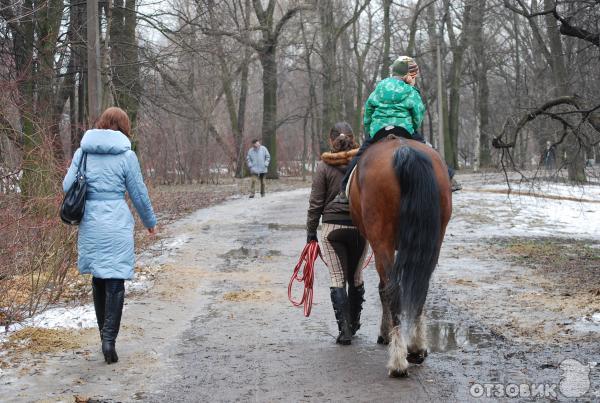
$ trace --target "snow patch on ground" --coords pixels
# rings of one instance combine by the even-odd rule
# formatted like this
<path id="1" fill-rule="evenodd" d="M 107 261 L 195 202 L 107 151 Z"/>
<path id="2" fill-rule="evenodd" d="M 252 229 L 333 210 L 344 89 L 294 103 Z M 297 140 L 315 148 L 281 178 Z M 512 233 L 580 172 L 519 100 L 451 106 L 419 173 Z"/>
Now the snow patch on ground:
<path id="1" fill-rule="evenodd" d="M 453 194 L 454 211 L 449 231 L 452 232 L 459 227 L 468 234 L 481 237 L 510 236 L 555 236 L 583 238 L 600 238 L 600 203 L 581 202 L 570 200 L 560 200 L 543 198 L 524 195 L 509 195 L 464 190 Z M 465 225 L 452 225 L 462 221 Z"/>
<path id="2" fill-rule="evenodd" d="M 89 328 L 97 326 L 96 318 L 93 303 L 88 305 L 69 307 L 59 307 L 51 308 L 22 322 L 13 324 L 7 327 L 7 331 L 0 336 L 0 342 L 9 337 L 11 333 L 27 327 L 50 328 L 59 328 L 76 329 Z"/>
<path id="3" fill-rule="evenodd" d="M 583 333 L 596 333 L 600 332 L 600 312 L 597 312 L 589 316 L 586 316 L 581 318 L 575 323 L 571 326 L 571 329 L 576 332 Z"/>
<path id="4" fill-rule="evenodd" d="M 21 322 L 12 324 L 4 328 L 0 335 L 0 343 L 7 341 L 11 334 L 24 328 L 31 327 L 55 329 L 58 328 L 75 329 L 92 328 L 97 326 L 97 323 L 93 303 L 80 306 L 74 306 L 56 307 L 50 308 L 32 317 Z M 141 273 L 136 273 L 134 280 L 125 282 L 126 295 L 130 293 L 141 293 L 150 289 L 154 284 L 155 273 L 157 269 L 155 268 L 151 271 L 145 271 Z"/>
<path id="5" fill-rule="evenodd" d="M 564 197 L 587 200 L 595 200 L 600 201 L 600 186 L 594 185 L 571 185 L 559 183 L 547 182 L 525 182 L 511 183 L 511 191 L 526 194 L 528 193 L 542 196 Z M 480 189 L 495 190 L 509 190 L 505 182 L 498 184 L 487 184 L 480 187 Z"/>

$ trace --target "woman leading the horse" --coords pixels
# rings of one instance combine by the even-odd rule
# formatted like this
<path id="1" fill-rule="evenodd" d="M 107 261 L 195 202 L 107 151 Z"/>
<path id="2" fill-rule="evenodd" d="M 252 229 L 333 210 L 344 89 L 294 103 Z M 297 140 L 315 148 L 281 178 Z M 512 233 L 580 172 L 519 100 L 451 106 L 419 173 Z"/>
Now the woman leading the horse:
<path id="1" fill-rule="evenodd" d="M 391 135 L 419 141 L 425 143 L 424 139 L 418 131 L 423 120 L 426 109 L 419 91 L 415 86 L 420 69 L 414 59 L 408 56 L 401 56 L 391 65 L 391 76 L 379 82 L 375 89 L 370 95 L 366 102 L 363 122 L 365 131 L 368 137 L 361 146 L 357 154 L 351 162 L 342 182 L 339 201 L 348 203 L 345 193 L 350 174 L 356 165 L 360 157 L 369 146 Z M 461 188 L 459 184 L 454 182 L 453 191 Z M 451 179 L 454 174 L 453 170 L 447 169 Z"/>
<path id="2" fill-rule="evenodd" d="M 351 338 L 360 327 L 360 317 L 365 290 L 362 275 L 362 265 L 367 249 L 367 243 L 351 220 L 348 203 L 340 203 L 334 200 L 339 192 L 341 182 L 354 150 L 358 147 L 354 140 L 352 128 L 345 122 L 338 122 L 330 130 L 329 140 L 331 151 L 323 154 L 314 174 L 307 217 L 307 242 L 318 241 L 317 228 L 321 217 L 323 222 L 321 236 L 323 257 L 330 272 L 331 282 L 330 295 L 339 331 L 336 343 L 344 345 L 351 344 Z"/>

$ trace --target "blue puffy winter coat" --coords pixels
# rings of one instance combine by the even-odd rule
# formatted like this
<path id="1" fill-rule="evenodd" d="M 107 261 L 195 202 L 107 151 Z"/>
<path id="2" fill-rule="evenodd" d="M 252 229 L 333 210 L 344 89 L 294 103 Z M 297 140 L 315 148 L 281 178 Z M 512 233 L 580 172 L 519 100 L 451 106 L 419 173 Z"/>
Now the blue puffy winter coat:
<path id="1" fill-rule="evenodd" d="M 134 220 L 125 200 L 126 190 L 145 227 L 150 228 L 156 226 L 156 220 L 136 155 L 131 149 L 130 140 L 120 131 L 94 129 L 86 132 L 81 141 L 81 147 L 75 153 L 67 174 L 63 182 L 63 188 L 66 193 L 74 181 L 83 151 L 87 153 L 86 173 L 87 189 L 85 212 L 79 227 L 78 242 L 78 267 L 81 274 L 91 273 L 96 278 L 131 279 L 134 273 Z"/>

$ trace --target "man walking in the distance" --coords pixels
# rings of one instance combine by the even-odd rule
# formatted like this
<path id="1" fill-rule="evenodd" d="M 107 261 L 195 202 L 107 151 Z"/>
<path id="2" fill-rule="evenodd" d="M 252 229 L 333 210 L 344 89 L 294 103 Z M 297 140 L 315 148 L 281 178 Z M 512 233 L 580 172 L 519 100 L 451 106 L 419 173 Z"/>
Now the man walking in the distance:
<path id="1" fill-rule="evenodd" d="M 257 177 L 260 181 L 260 193 L 264 198 L 265 192 L 264 177 L 267 172 L 270 161 L 270 154 L 266 147 L 262 146 L 257 138 L 252 141 L 252 146 L 249 150 L 246 157 L 247 163 L 251 176 L 250 198 L 253 198 L 255 194 L 256 183 Z"/>

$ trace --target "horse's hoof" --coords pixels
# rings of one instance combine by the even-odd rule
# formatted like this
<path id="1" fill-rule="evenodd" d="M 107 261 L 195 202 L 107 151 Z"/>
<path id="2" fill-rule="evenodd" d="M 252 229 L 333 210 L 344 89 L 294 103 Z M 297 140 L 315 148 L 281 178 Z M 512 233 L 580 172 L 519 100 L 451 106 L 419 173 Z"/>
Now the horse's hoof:
<path id="1" fill-rule="evenodd" d="M 388 374 L 390 378 L 401 378 L 408 377 L 408 370 L 404 369 L 406 370 L 393 369 L 395 370 L 389 370 L 389 372 Z"/>
<path id="2" fill-rule="evenodd" d="M 407 361 L 412 364 L 422 364 L 427 356 L 428 354 L 427 350 L 420 350 L 416 352 L 409 352 L 407 355 Z"/>
<path id="3" fill-rule="evenodd" d="M 384 337 L 382 336 L 378 336 L 377 343 L 378 344 L 387 345 L 389 344 L 389 340 L 384 339 Z"/>

